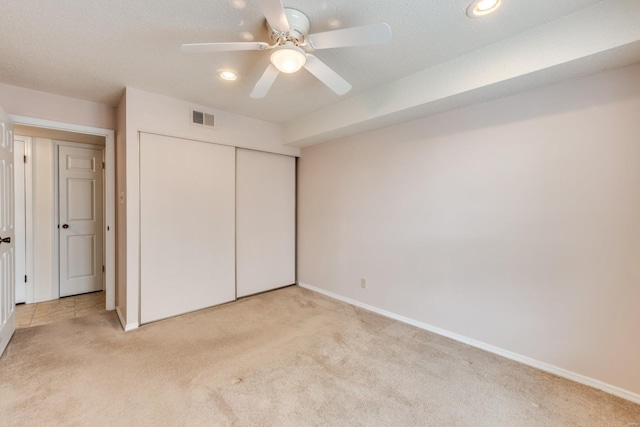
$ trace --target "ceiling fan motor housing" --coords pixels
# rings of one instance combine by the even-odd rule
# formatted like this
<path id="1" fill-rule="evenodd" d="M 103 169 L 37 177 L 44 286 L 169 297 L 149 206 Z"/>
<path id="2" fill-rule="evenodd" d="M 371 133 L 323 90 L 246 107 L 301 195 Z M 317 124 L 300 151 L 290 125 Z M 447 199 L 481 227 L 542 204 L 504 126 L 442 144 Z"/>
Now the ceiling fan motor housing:
<path id="1" fill-rule="evenodd" d="M 271 39 L 276 43 L 283 44 L 288 40 L 296 45 L 304 43 L 310 29 L 310 22 L 308 17 L 302 12 L 298 10 L 290 8 L 284 8 L 285 14 L 290 27 L 290 33 L 285 34 L 271 27 L 267 21 L 267 27 L 269 30 Z"/>

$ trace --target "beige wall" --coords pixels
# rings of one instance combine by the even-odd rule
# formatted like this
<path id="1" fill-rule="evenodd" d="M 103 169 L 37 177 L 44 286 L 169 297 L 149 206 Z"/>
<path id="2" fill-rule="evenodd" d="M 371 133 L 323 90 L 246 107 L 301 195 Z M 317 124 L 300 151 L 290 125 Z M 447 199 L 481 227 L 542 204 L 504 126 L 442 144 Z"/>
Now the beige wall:
<path id="1" fill-rule="evenodd" d="M 40 138 L 33 138 L 32 148 L 33 194 L 33 249 L 34 257 L 33 261 L 34 275 L 33 285 L 34 297 L 34 302 L 50 300 L 58 297 L 57 283 L 54 283 L 54 244 L 55 214 L 54 185 L 55 181 L 54 172 L 54 145 L 52 139 Z"/>
<path id="2" fill-rule="evenodd" d="M 630 391 L 640 395 L 640 343 L 638 339 L 640 283 L 640 64 L 591 76 L 330 143 L 303 149 L 299 165 L 298 250 L 298 280 L 313 286 Z M 367 278 L 368 289 L 360 288 L 360 278 Z"/>
<path id="3" fill-rule="evenodd" d="M 92 135 L 42 128 L 20 125 L 14 125 L 14 133 L 18 135 L 43 138 L 82 143 L 98 145 L 105 145 L 105 140 L 104 136 Z"/>
<path id="4" fill-rule="evenodd" d="M 126 93 L 124 94 L 117 108 L 117 127 L 115 139 L 116 163 L 116 262 L 116 306 L 121 316 L 125 316 L 127 308 L 126 289 L 126 220 L 126 200 L 124 196 L 126 189 L 126 131 L 127 127 L 126 118 Z"/>
<path id="5" fill-rule="evenodd" d="M 110 106 L 63 96 L 0 83 L 0 103 L 6 112 L 10 114 L 74 124 L 110 129 L 115 129 L 116 118 L 114 108 Z"/>

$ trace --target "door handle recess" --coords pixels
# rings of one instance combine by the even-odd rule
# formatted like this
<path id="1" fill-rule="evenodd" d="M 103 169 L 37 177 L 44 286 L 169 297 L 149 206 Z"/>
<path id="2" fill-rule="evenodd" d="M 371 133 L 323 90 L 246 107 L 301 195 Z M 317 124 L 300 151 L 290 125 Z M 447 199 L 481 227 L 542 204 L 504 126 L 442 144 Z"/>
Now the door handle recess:
<path id="1" fill-rule="evenodd" d="M 64 229 L 68 229 L 69 227 L 69 225 L 67 224 L 63 224 L 62 227 Z"/>
<path id="2" fill-rule="evenodd" d="M 7 238 L 0 238 L 0 244 L 3 243 L 11 243 L 11 238 L 9 237 L 5 237 Z"/>

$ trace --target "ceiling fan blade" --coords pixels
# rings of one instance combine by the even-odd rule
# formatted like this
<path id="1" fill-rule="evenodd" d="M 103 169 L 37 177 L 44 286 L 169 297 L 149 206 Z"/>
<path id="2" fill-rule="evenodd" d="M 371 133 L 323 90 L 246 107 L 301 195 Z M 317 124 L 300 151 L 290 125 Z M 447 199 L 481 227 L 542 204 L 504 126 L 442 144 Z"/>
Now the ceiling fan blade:
<path id="1" fill-rule="evenodd" d="M 290 32 L 290 27 L 281 0 L 256 0 L 266 19 L 270 26 L 274 29 L 281 32 L 286 33 Z"/>
<path id="2" fill-rule="evenodd" d="M 254 87 L 249 97 L 256 99 L 264 97 L 270 89 L 279 73 L 279 71 L 271 63 L 269 65 L 263 74 Z"/>
<path id="3" fill-rule="evenodd" d="M 313 34 L 309 35 L 310 44 L 315 49 L 323 49 L 345 47 L 366 45 L 381 44 L 391 42 L 392 34 L 389 24 L 384 23 L 365 26 L 349 28 Z"/>
<path id="4" fill-rule="evenodd" d="M 265 50 L 268 46 L 268 44 L 263 42 L 225 42 L 223 43 L 206 43 L 184 44 L 181 45 L 181 50 L 186 53 L 202 53 L 213 52 L 236 51 Z"/>
<path id="5" fill-rule="evenodd" d="M 308 53 L 305 58 L 307 58 L 304 67 L 306 69 L 338 95 L 342 95 L 348 92 L 352 87 L 350 84 L 334 71 L 316 57 Z"/>

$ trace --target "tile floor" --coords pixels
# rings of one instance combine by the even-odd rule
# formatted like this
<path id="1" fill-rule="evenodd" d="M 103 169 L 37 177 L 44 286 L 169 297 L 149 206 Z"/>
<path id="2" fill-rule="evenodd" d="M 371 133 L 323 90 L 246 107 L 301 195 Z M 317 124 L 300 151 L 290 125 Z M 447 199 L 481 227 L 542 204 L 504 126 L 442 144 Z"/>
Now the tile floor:
<path id="1" fill-rule="evenodd" d="M 16 328 L 23 328 L 41 325 L 65 319 L 84 316 L 88 314 L 100 312 L 105 310 L 105 293 L 104 291 L 62 298 L 55 300 L 32 304 L 22 304 L 16 305 Z"/>

